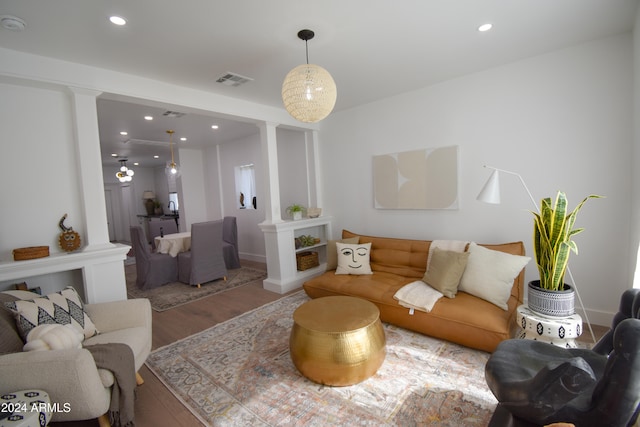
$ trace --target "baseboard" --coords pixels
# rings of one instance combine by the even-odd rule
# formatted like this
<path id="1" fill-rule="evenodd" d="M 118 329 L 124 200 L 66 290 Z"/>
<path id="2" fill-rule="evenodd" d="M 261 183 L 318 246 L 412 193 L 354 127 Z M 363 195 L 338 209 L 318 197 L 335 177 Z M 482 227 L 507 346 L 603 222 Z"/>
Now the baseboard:
<path id="1" fill-rule="evenodd" d="M 241 260 L 245 260 L 257 262 L 266 263 L 266 256 L 264 255 L 254 254 L 243 252 L 239 252 L 239 256 Z"/>

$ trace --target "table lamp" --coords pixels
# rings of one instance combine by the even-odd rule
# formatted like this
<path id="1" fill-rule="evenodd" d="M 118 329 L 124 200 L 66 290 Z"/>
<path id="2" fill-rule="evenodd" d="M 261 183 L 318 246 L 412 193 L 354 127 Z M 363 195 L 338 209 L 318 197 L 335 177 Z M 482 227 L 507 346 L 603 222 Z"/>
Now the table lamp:
<path id="1" fill-rule="evenodd" d="M 147 213 L 149 216 L 154 214 L 154 203 L 153 199 L 156 197 L 154 192 L 152 191 L 146 190 L 148 191 L 144 191 L 142 197 L 145 201 L 146 202 L 144 202 Z"/>

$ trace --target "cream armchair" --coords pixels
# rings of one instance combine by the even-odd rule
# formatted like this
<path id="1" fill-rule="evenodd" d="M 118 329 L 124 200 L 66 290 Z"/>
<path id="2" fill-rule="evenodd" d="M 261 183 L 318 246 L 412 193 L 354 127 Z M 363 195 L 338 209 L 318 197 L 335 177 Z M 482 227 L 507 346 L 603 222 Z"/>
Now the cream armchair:
<path id="1" fill-rule="evenodd" d="M 57 404 L 63 410 L 53 413 L 52 421 L 57 422 L 98 418 L 101 425 L 109 425 L 107 413 L 110 405 L 111 387 L 115 380 L 110 371 L 98 369 L 90 352 L 84 348 L 46 351 L 18 352 L 0 355 L 0 394 L 27 389 L 40 389 L 48 392 L 52 404 Z M 100 333 L 84 341 L 83 345 L 110 343 L 123 343 L 129 345 L 133 351 L 137 373 L 151 351 L 151 339 L 152 324 L 151 307 L 148 299 L 134 299 L 122 301 L 85 305 L 85 310 Z M 22 291 L 4 291 L 20 299 L 34 299 L 34 293 Z M 0 327 L 7 328 L 7 323 L 0 323 Z M 141 377 L 137 375 L 138 384 L 142 383 Z M 69 412 L 64 412 L 65 407 L 69 408 Z"/>

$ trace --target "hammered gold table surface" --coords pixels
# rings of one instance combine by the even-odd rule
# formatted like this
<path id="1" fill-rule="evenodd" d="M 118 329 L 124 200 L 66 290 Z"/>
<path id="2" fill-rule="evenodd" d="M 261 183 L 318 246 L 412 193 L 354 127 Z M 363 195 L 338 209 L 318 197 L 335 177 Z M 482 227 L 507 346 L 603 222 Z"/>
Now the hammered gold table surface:
<path id="1" fill-rule="evenodd" d="M 375 374 L 383 362 L 386 354 L 384 330 L 379 318 L 379 311 L 375 304 L 360 298 L 344 296 L 333 296 L 314 299 L 305 303 L 296 309 L 293 315 L 294 324 L 292 328 L 290 340 L 290 351 L 292 360 L 297 369 L 306 377 L 317 383 L 334 386 L 344 386 L 358 383 Z"/>

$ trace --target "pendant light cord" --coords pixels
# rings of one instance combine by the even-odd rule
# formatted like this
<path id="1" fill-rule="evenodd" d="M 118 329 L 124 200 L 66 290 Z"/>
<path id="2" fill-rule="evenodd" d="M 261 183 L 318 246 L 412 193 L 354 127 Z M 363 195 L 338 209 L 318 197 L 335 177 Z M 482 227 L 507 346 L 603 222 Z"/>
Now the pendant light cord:
<path id="1" fill-rule="evenodd" d="M 308 47 L 308 40 L 305 40 L 306 56 L 306 61 L 307 65 L 309 64 L 309 60 Z"/>

